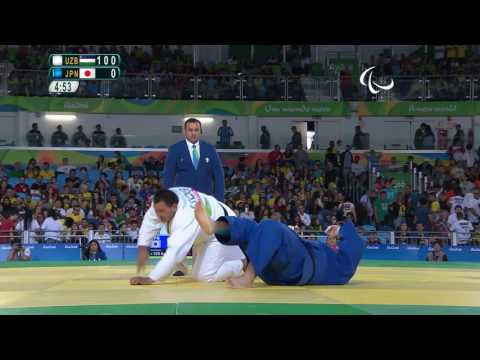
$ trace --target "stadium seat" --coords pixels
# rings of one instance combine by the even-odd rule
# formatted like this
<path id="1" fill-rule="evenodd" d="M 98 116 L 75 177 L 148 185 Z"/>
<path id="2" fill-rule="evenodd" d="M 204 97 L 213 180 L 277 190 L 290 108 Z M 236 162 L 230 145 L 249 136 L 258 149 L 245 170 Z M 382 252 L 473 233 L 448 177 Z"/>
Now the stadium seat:
<path id="1" fill-rule="evenodd" d="M 110 169 L 108 169 L 104 171 L 107 176 L 108 181 L 111 183 L 113 182 L 114 175 L 114 171 Z"/>
<path id="2" fill-rule="evenodd" d="M 88 173 L 88 177 L 89 185 L 93 185 L 99 180 L 100 176 L 100 170 L 99 170 L 93 169 L 95 170 L 90 170 Z"/>
<path id="3" fill-rule="evenodd" d="M 29 188 L 32 186 L 35 181 L 35 179 L 31 178 L 27 178 L 25 181 L 25 182 Z"/>
<path id="4" fill-rule="evenodd" d="M 59 174 L 57 177 L 57 184 L 59 188 L 59 189 L 63 190 L 65 184 L 65 180 L 67 176 L 64 174 Z"/>
<path id="5" fill-rule="evenodd" d="M 21 181 L 17 178 L 9 178 L 7 183 L 12 187 L 14 187 Z"/>

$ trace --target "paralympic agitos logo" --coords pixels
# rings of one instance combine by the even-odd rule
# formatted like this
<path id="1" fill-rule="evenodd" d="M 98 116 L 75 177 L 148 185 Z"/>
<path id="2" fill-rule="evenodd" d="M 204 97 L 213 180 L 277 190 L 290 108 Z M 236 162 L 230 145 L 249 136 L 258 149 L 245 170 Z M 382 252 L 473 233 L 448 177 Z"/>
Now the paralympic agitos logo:
<path id="1" fill-rule="evenodd" d="M 391 83 L 385 86 L 380 85 L 376 83 L 376 82 L 372 80 L 372 76 L 373 70 L 376 66 L 373 66 L 363 71 L 360 77 L 360 82 L 363 86 L 367 86 L 370 92 L 371 93 L 375 95 L 376 94 L 383 90 L 387 91 L 392 89 L 394 86 L 394 82 L 392 78 Z M 368 81 L 366 84 L 365 79 L 365 78 L 368 73 Z"/>

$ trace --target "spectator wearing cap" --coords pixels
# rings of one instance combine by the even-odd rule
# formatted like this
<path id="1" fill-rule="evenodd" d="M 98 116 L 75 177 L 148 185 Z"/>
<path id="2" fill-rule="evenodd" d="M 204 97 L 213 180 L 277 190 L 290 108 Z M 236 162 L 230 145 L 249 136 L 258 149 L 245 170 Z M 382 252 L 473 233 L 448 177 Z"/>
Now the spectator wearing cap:
<path id="1" fill-rule="evenodd" d="M 26 138 L 28 146 L 35 147 L 42 147 L 43 145 L 44 138 L 42 134 L 38 129 L 38 125 L 37 123 L 33 123 L 32 125 L 32 129 L 26 134 Z"/>
<path id="2" fill-rule="evenodd" d="M 51 137 L 51 146 L 54 147 L 65 147 L 68 140 L 68 136 L 63 130 L 62 124 L 57 126 L 57 131 L 54 132 Z"/>
<path id="3" fill-rule="evenodd" d="M 92 147 L 106 147 L 106 143 L 107 139 L 106 133 L 102 130 L 101 124 L 97 124 L 94 131 L 91 136 L 92 142 L 91 140 Z"/>
<path id="4" fill-rule="evenodd" d="M 127 146 L 126 138 L 125 137 L 122 133 L 122 132 L 121 128 L 116 128 L 115 133 L 115 134 L 111 136 L 110 141 L 110 147 L 117 148 L 126 148 Z"/>
<path id="5" fill-rule="evenodd" d="M 90 145 L 90 141 L 87 136 L 83 131 L 83 126 L 80 125 L 77 127 L 77 131 L 73 134 L 72 139 L 72 146 L 77 147 L 87 147 Z"/>

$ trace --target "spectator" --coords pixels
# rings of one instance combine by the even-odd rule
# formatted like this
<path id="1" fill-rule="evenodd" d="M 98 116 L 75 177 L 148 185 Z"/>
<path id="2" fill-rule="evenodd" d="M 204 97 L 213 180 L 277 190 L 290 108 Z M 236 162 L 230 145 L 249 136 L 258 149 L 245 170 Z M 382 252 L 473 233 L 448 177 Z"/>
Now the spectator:
<path id="1" fill-rule="evenodd" d="M 31 253 L 29 248 L 28 247 L 24 247 L 20 241 L 13 241 L 11 244 L 11 251 L 7 257 L 7 261 L 30 261 L 31 259 Z"/>
<path id="2" fill-rule="evenodd" d="M 100 124 L 96 124 L 95 131 L 92 133 L 91 140 L 92 147 L 106 147 L 106 141 L 107 137 Z"/>
<path id="3" fill-rule="evenodd" d="M 9 243 L 11 240 L 12 235 L 15 228 L 15 224 L 10 215 L 5 213 L 0 213 L 0 244 L 3 243 Z"/>
<path id="4" fill-rule="evenodd" d="M 461 214 L 457 214 L 458 221 L 457 219 L 457 221 L 453 223 L 452 230 L 456 235 L 458 245 L 466 245 L 470 242 L 472 235 L 471 233 L 474 229 L 472 223 L 464 217 L 463 213 L 459 213 Z"/>
<path id="5" fill-rule="evenodd" d="M 424 131 L 422 143 L 422 148 L 425 149 L 435 149 L 435 136 L 430 125 L 426 124 L 425 123 L 424 127 Z"/>
<path id="6" fill-rule="evenodd" d="M 105 161 L 105 159 L 103 155 L 99 155 L 96 161 L 96 166 L 97 170 L 99 170 L 103 172 L 107 167 L 107 165 Z"/>
<path id="7" fill-rule="evenodd" d="M 343 177 L 345 182 L 350 180 L 351 178 L 352 169 L 353 161 L 353 156 L 351 152 L 351 146 L 347 145 L 345 151 L 341 153 L 340 157 L 340 161 L 342 172 Z"/>
<path id="8" fill-rule="evenodd" d="M 290 146 L 291 144 L 292 148 L 294 148 L 298 146 L 302 147 L 302 137 L 300 132 L 298 131 L 297 130 L 296 126 L 293 126 L 291 127 L 292 135 Z"/>
<path id="9" fill-rule="evenodd" d="M 99 242 L 98 241 L 94 239 L 89 242 L 84 252 L 83 256 L 83 260 L 92 261 L 103 261 L 107 260 L 107 256 L 106 255 L 102 249 Z"/>
<path id="10" fill-rule="evenodd" d="M 44 232 L 44 237 L 46 242 L 59 242 L 63 228 L 62 224 L 58 220 L 58 214 L 52 209 L 48 210 L 48 215 L 39 228 Z"/>
<path id="11" fill-rule="evenodd" d="M 458 190 L 455 190 L 455 196 L 450 197 L 450 198 L 448 201 L 448 203 L 451 207 L 451 211 L 452 213 L 456 211 L 456 207 L 459 206 L 460 206 L 461 209 L 463 209 L 464 198 L 460 189 L 456 189 Z"/>
<path id="12" fill-rule="evenodd" d="M 44 139 L 42 133 L 38 130 L 38 126 L 37 122 L 32 124 L 32 129 L 27 133 L 26 138 L 28 146 L 33 147 L 42 147 Z"/>
<path id="13" fill-rule="evenodd" d="M 33 239 L 31 238 L 32 243 L 42 243 L 44 240 L 44 233 L 41 227 L 43 223 L 45 218 L 41 212 L 34 214 L 30 229 L 34 234 Z M 36 209 L 41 210 L 40 206 Z"/>
<path id="14" fill-rule="evenodd" d="M 261 129 L 261 133 L 262 131 L 260 138 L 261 149 L 270 149 L 271 139 L 270 134 L 266 126 L 262 126 Z"/>
<path id="15" fill-rule="evenodd" d="M 97 240 L 100 244 L 107 243 L 111 242 L 112 239 L 111 234 L 110 234 L 105 231 L 106 227 L 105 226 L 102 222 L 98 227 L 98 231 L 94 233 L 94 240 Z"/>
<path id="16" fill-rule="evenodd" d="M 224 202 L 225 182 L 224 170 L 218 154 L 212 145 L 200 140 L 201 130 L 201 123 L 198 119 L 190 118 L 184 122 L 185 139 L 169 147 L 167 158 L 165 165 L 164 180 L 164 186 L 167 188 L 178 186 L 193 187 L 200 192 L 213 196 L 220 201 Z"/>
<path id="17" fill-rule="evenodd" d="M 52 178 L 55 175 L 53 171 L 51 170 L 50 165 L 48 162 L 44 162 L 43 166 L 39 174 L 43 178 L 48 180 Z"/>
<path id="18" fill-rule="evenodd" d="M 57 131 L 54 132 L 51 137 L 51 146 L 54 147 L 65 147 L 68 139 L 68 135 L 64 132 L 63 133 L 63 129 L 62 125 L 58 125 L 57 127 Z"/>
<path id="19" fill-rule="evenodd" d="M 22 164 L 21 166 L 20 162 L 16 161 L 14 164 L 14 169 L 10 171 L 9 176 L 11 178 L 20 178 L 25 176 L 25 173 L 23 169 L 22 168 Z"/>
<path id="20" fill-rule="evenodd" d="M 90 141 L 87 136 L 83 131 L 83 126 L 79 125 L 77 128 L 77 132 L 74 133 L 72 137 L 72 146 L 75 147 L 87 147 L 90 145 Z"/>
<path id="21" fill-rule="evenodd" d="M 415 149 L 423 149 L 424 140 L 425 132 L 425 123 L 422 123 L 418 129 L 416 130 L 414 138 L 414 143 Z"/>
<path id="22" fill-rule="evenodd" d="M 465 135 L 463 129 L 462 129 L 460 124 L 456 124 L 455 128 L 456 130 L 456 132 L 453 138 L 453 143 L 452 141 L 453 146 L 458 146 L 462 147 L 465 146 Z"/>
<path id="23" fill-rule="evenodd" d="M 72 165 L 69 165 L 69 158 L 66 157 L 62 159 L 62 165 L 56 169 L 56 173 L 59 174 L 63 174 L 67 175 L 71 173 L 69 172 L 76 169 L 76 167 Z"/>
<path id="24" fill-rule="evenodd" d="M 433 262 L 444 262 L 448 261 L 448 257 L 447 256 L 443 251 L 443 249 L 440 242 L 436 240 L 432 242 L 432 251 L 431 251 L 427 254 L 426 261 Z"/>
<path id="25" fill-rule="evenodd" d="M 65 182 L 71 182 L 72 186 L 72 188 L 77 189 L 80 187 L 80 180 L 76 175 L 76 171 L 75 169 L 71 169 L 69 172 L 69 176 L 65 179 Z"/>
<path id="26" fill-rule="evenodd" d="M 386 216 L 388 212 L 389 203 L 387 198 L 386 197 L 386 192 L 382 190 L 380 193 L 380 197 L 375 200 L 374 205 L 374 210 L 376 223 L 380 225 L 384 225 L 384 221 Z"/>
<path id="27" fill-rule="evenodd" d="M 130 241 L 135 242 L 137 242 L 139 234 L 138 222 L 135 220 L 133 221 L 131 221 L 129 226 L 127 230 L 127 234 L 130 239 Z"/>
<path id="28" fill-rule="evenodd" d="M 282 153 L 280 149 L 280 144 L 279 146 L 278 144 L 274 146 L 274 150 L 273 150 L 268 154 L 268 158 L 270 165 L 272 169 L 276 169 L 280 160 L 282 159 Z"/>
<path id="29" fill-rule="evenodd" d="M 297 170 L 306 169 L 308 168 L 309 160 L 308 153 L 302 148 L 304 147 L 299 147 L 297 146 L 293 155 L 294 162 L 296 171 Z"/>
<path id="30" fill-rule="evenodd" d="M 415 214 L 414 221 L 416 224 L 421 223 L 427 231 L 431 231 L 431 212 L 428 206 L 428 204 L 427 199 L 421 197 L 420 201 L 420 205 L 421 206 L 416 209 Z"/>
<path id="31" fill-rule="evenodd" d="M 334 141 L 330 141 L 329 144 L 329 146 L 326 151 L 325 158 L 326 162 L 330 162 L 335 168 L 338 166 L 338 155 L 337 150 L 335 147 L 335 143 Z"/>
<path id="32" fill-rule="evenodd" d="M 230 146 L 231 139 L 234 135 L 234 133 L 231 127 L 227 125 L 227 120 L 222 120 L 222 126 L 218 128 L 217 135 L 220 138 L 219 143 L 220 148 L 229 148 Z"/>
<path id="33" fill-rule="evenodd" d="M 406 244 L 410 243 L 410 239 L 409 230 L 407 223 L 404 222 L 400 224 L 398 232 L 395 235 L 396 240 L 397 244 Z"/>
<path id="34" fill-rule="evenodd" d="M 116 128 L 115 133 L 110 139 L 110 147 L 117 148 L 126 148 L 127 146 L 127 144 L 126 139 L 124 135 L 122 135 L 122 131 L 121 128 Z"/>
<path id="35" fill-rule="evenodd" d="M 466 167 L 469 169 L 473 168 L 476 163 L 477 165 L 480 159 L 477 153 L 473 148 L 473 144 L 469 144 L 466 146 L 466 150 L 464 155 L 466 163 Z"/>
<path id="36" fill-rule="evenodd" d="M 367 245 L 372 246 L 376 246 L 381 245 L 381 244 L 380 240 L 379 240 L 376 232 L 368 232 L 367 235 Z"/>
<path id="37" fill-rule="evenodd" d="M 352 143 L 353 149 L 358 150 L 367 150 L 369 147 L 368 134 L 362 132 L 361 128 L 362 127 L 358 125 L 356 126 L 355 127 L 355 132 Z"/>
<path id="38" fill-rule="evenodd" d="M 298 215 L 300 218 L 300 220 L 304 227 L 308 227 L 310 226 L 312 222 L 311 218 L 309 214 L 305 213 L 305 209 L 304 206 L 300 206 L 298 211 Z"/>

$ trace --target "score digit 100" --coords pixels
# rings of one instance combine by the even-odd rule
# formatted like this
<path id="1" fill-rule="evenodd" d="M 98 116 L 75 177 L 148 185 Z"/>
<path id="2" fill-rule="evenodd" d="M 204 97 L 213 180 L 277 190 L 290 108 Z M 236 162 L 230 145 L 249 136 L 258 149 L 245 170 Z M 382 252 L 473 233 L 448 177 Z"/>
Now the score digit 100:
<path id="1" fill-rule="evenodd" d="M 95 58 L 95 62 L 96 62 L 95 66 L 119 66 L 121 61 L 120 56 L 116 54 L 107 54 L 103 55 L 97 55 Z"/>

